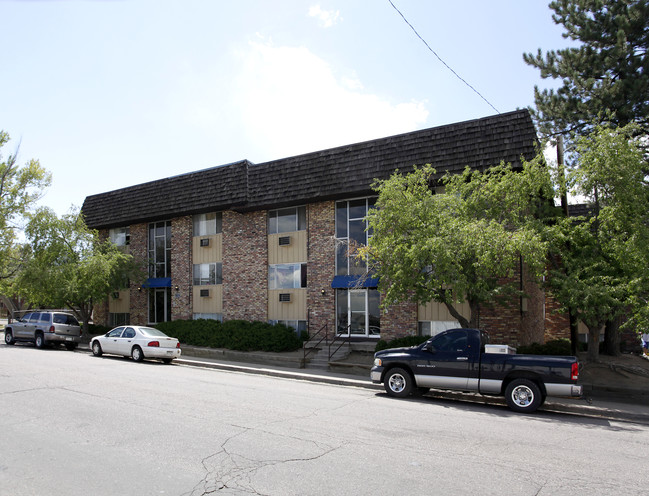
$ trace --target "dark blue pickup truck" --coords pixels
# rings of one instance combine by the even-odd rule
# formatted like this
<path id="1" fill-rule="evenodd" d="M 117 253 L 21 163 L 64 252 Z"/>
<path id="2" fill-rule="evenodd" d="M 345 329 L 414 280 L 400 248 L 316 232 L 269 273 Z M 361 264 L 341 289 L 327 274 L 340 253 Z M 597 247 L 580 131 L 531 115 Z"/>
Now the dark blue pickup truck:
<path id="1" fill-rule="evenodd" d="M 534 412 L 545 400 L 546 396 L 582 396 L 582 387 L 577 385 L 579 366 L 577 358 L 568 356 L 517 355 L 509 346 L 489 345 L 489 338 L 486 332 L 476 329 L 451 329 L 436 335 L 421 345 L 408 348 L 389 349 L 376 352 L 374 356 L 374 365 L 371 371 L 372 383 L 383 383 L 387 393 L 395 398 L 426 392 L 429 388 L 477 392 L 487 395 L 504 396 L 509 407 L 516 412 Z"/>

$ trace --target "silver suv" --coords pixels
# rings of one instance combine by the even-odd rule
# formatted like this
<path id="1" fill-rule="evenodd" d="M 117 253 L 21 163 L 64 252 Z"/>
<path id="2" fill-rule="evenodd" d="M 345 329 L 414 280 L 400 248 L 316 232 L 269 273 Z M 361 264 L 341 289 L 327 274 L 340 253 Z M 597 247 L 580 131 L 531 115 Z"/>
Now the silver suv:
<path id="1" fill-rule="evenodd" d="M 81 339 L 81 326 L 75 317 L 68 313 L 57 311 L 34 311 L 26 314 L 15 322 L 5 326 L 5 343 L 12 346 L 16 341 L 23 341 L 34 342 L 37 348 L 41 348 L 48 344 L 64 344 L 68 350 L 74 350 L 78 345 Z"/>

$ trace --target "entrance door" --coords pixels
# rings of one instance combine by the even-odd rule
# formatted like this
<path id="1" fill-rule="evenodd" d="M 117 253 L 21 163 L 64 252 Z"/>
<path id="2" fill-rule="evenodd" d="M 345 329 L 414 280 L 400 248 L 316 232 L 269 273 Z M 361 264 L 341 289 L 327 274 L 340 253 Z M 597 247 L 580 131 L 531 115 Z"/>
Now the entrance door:
<path id="1" fill-rule="evenodd" d="M 380 325 L 379 294 L 377 290 L 373 289 L 343 289 L 337 291 L 338 333 L 342 335 L 349 335 L 361 337 L 380 336 Z"/>
<path id="2" fill-rule="evenodd" d="M 155 288 L 150 290 L 149 297 L 149 322 L 154 323 L 165 322 L 171 320 L 171 292 L 170 288 Z"/>

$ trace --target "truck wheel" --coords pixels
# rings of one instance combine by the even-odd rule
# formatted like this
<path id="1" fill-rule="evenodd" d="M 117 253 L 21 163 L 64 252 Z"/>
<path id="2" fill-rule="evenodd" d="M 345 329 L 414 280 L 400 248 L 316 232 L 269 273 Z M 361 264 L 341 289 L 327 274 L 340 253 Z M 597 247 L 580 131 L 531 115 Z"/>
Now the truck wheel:
<path id="1" fill-rule="evenodd" d="M 38 332 L 35 337 L 35 344 L 36 348 L 43 348 L 45 344 L 44 339 L 44 337 L 42 333 Z"/>
<path id="2" fill-rule="evenodd" d="M 395 397 L 406 397 L 410 395 L 414 386 L 414 382 L 411 376 L 407 371 L 400 368 L 392 368 L 386 375 L 384 381 L 384 387 L 388 395 Z"/>
<path id="3" fill-rule="evenodd" d="M 5 342 L 7 345 L 11 345 L 15 344 L 15 341 L 11 330 L 5 330 Z"/>
<path id="4" fill-rule="evenodd" d="M 542 404 L 542 394 L 540 389 L 537 384 L 530 380 L 526 379 L 516 379 L 509 383 L 506 389 L 505 396 L 506 401 L 509 408 L 517 412 L 526 413 L 534 412 Z"/>

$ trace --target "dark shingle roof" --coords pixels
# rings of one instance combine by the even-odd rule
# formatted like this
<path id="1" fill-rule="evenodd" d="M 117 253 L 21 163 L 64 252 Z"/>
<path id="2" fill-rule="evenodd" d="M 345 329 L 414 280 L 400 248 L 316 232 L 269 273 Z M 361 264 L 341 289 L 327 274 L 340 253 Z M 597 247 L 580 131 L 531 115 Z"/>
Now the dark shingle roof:
<path id="1" fill-rule="evenodd" d="M 461 171 L 467 166 L 480 169 L 505 161 L 520 166 L 520 157 L 530 160 L 535 154 L 536 133 L 528 110 L 520 110 L 503 114 L 310 153 L 255 165 L 245 161 L 87 197 L 82 208 L 89 226 L 94 228 L 111 227 L 213 210 L 253 210 L 370 194 L 373 180 L 387 178 L 397 169 L 406 172 L 415 164 L 420 165 L 431 163 L 439 173 Z"/>

